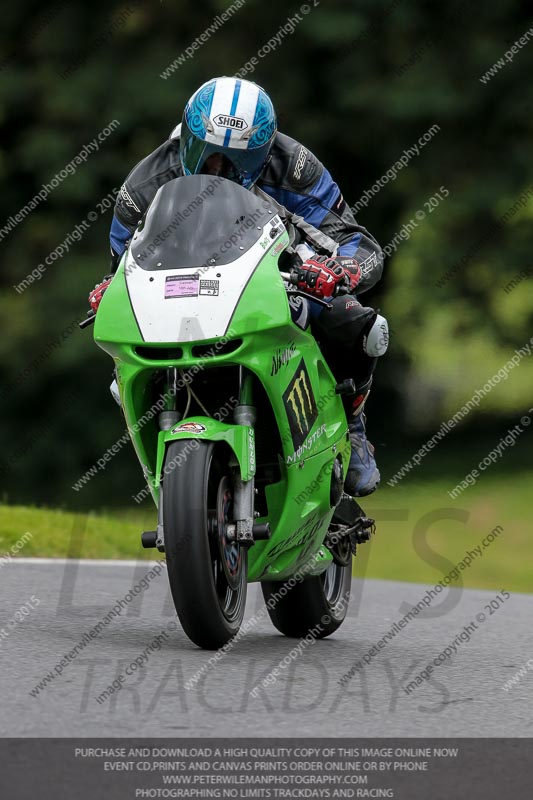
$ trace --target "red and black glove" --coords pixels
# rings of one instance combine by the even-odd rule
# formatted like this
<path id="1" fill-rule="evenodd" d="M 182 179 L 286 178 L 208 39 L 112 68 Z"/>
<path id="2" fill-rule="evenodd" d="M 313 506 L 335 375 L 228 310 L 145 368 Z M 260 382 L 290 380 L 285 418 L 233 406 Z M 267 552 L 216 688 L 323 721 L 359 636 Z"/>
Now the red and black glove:
<path id="1" fill-rule="evenodd" d="M 348 281 L 348 293 L 354 293 L 362 277 L 362 271 L 360 265 L 353 257 L 341 256 L 337 256 L 336 260 L 345 271 Z"/>
<path id="2" fill-rule="evenodd" d="M 348 270 L 332 257 L 326 256 L 313 256 L 305 261 L 301 267 L 294 267 L 291 271 L 291 282 L 301 290 L 321 298 L 329 298 L 337 296 L 341 291 L 350 292 L 355 288 L 360 277 L 354 276 Z M 357 263 L 350 259 L 350 264 Z"/>
<path id="3" fill-rule="evenodd" d="M 104 293 L 106 291 L 114 276 L 113 275 L 105 276 L 103 281 L 95 286 L 95 287 L 90 293 L 88 298 L 90 306 L 95 314 L 96 314 L 98 308 Z"/>

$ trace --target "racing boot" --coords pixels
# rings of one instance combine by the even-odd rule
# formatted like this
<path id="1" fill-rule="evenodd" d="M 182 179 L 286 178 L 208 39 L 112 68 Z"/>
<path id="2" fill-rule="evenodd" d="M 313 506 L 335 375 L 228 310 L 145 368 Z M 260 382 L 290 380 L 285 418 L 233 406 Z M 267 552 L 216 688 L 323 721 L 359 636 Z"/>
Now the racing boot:
<path id="1" fill-rule="evenodd" d="M 374 446 L 367 440 L 365 427 L 366 419 L 363 408 L 369 393 L 369 385 L 367 385 L 366 392 L 358 394 L 352 404 L 348 414 L 350 442 L 352 450 L 343 490 L 352 497 L 362 497 L 370 494 L 378 487 L 380 480 L 380 474 L 374 456 Z"/>

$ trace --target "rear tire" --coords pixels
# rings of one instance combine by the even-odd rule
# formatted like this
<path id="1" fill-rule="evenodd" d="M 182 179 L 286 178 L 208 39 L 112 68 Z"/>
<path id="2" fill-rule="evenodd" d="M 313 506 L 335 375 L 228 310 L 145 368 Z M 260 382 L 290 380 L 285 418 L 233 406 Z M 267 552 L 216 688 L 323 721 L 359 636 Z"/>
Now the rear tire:
<path id="1" fill-rule="evenodd" d="M 163 518 L 166 560 L 171 591 L 178 617 L 187 636 L 200 647 L 207 649 L 219 649 L 238 633 L 244 615 L 247 589 L 247 551 L 236 544 L 227 543 L 224 533 L 224 523 L 230 519 L 233 493 L 231 472 L 224 457 L 225 451 L 211 442 L 197 441 L 198 448 L 191 452 L 189 440 L 178 440 L 169 445 L 165 464 L 177 465 L 165 474 L 163 482 Z"/>
<path id="2" fill-rule="evenodd" d="M 288 583 L 267 581 L 261 583 L 265 602 L 271 601 L 276 604 L 271 608 L 267 605 L 267 610 L 273 624 L 284 636 L 302 638 L 314 629 L 313 636 L 317 638 L 323 638 L 332 634 L 340 627 L 347 614 L 352 576 L 351 558 L 350 563 L 344 566 L 333 562 L 327 570 L 319 576 L 310 577 L 289 588 Z M 286 592 L 282 598 L 276 598 L 283 586 Z"/>

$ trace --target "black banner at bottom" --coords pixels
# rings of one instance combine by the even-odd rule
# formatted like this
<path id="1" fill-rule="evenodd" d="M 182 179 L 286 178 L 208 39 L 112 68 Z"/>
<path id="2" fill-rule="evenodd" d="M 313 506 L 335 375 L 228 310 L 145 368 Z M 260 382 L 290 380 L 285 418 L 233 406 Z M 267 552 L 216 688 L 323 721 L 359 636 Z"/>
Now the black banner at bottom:
<path id="1" fill-rule="evenodd" d="M 127 739 L 0 739 L 0 797 L 12 800 L 93 800 L 98 797 L 125 800 L 171 798 L 395 798 L 399 800 L 462 800 L 499 800 L 503 797 L 515 800 L 529 800 L 533 795 L 532 739 L 358 739 L 342 738 Z"/>

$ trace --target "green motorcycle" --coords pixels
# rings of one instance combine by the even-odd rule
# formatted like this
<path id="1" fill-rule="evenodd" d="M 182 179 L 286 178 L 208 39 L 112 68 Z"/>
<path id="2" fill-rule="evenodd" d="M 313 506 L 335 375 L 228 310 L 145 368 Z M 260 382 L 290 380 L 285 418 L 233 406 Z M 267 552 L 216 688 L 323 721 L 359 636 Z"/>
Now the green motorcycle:
<path id="1" fill-rule="evenodd" d="M 289 236 L 274 206 L 262 197 L 222 178 L 199 175 L 173 179 L 158 190 L 94 316 L 81 325 L 95 321 L 94 339 L 114 359 L 122 406 L 131 438 L 158 511 L 157 530 L 142 533 L 143 545 L 165 553 L 171 590 L 178 617 L 188 637 L 201 648 L 218 649 L 236 635 L 243 619 L 248 582 L 260 581 L 271 620 L 280 633 L 294 637 L 331 635 L 346 617 L 351 581 L 351 564 L 356 545 L 369 539 L 374 526 L 355 501 L 343 494 L 343 482 L 350 456 L 347 420 L 339 393 L 354 391 L 351 380 L 337 385 L 312 335 L 293 322 L 287 294 L 303 303 L 302 292 L 291 291 L 278 265 L 279 255 L 289 246 Z"/>

